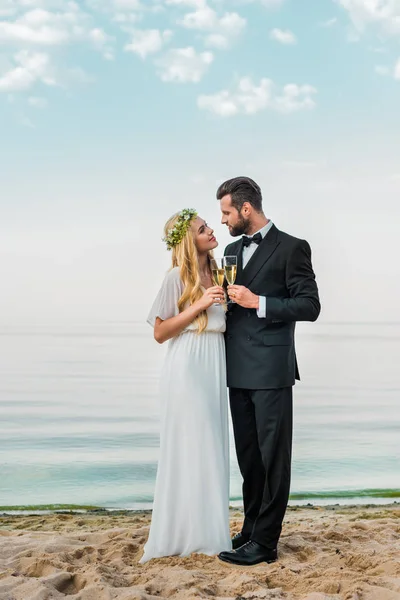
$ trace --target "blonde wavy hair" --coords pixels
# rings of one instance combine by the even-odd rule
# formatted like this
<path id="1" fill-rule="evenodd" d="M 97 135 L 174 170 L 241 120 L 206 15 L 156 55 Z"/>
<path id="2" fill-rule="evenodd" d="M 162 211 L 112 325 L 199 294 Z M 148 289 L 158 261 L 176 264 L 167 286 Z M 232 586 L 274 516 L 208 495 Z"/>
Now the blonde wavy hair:
<path id="1" fill-rule="evenodd" d="M 192 305 L 203 296 L 203 292 L 201 288 L 201 281 L 197 250 L 195 245 L 193 233 L 191 227 L 189 227 L 181 242 L 176 245 L 172 248 L 172 262 L 171 269 L 175 267 L 179 267 L 181 280 L 184 286 L 184 291 L 178 302 L 179 312 L 182 312 L 187 304 Z M 193 322 L 197 325 L 197 331 L 200 335 L 206 329 L 208 322 L 207 311 L 202 311 Z M 169 231 L 174 228 L 179 219 L 180 213 L 176 213 L 166 223 L 164 229 L 165 236 L 167 236 Z M 213 256 L 213 252 L 209 251 L 208 256 L 210 261 Z"/>

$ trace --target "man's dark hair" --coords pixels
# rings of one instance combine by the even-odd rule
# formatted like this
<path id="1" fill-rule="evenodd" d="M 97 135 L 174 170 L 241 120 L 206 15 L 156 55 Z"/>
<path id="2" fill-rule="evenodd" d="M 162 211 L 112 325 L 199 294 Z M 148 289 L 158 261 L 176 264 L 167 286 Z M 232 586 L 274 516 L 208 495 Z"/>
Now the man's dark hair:
<path id="1" fill-rule="evenodd" d="M 245 202 L 247 202 L 258 212 L 262 212 L 262 195 L 260 187 L 251 178 L 245 177 L 237 177 L 228 180 L 221 184 L 218 189 L 216 195 L 218 200 L 220 200 L 225 196 L 229 194 L 231 197 L 232 206 L 236 208 L 240 212 Z"/>

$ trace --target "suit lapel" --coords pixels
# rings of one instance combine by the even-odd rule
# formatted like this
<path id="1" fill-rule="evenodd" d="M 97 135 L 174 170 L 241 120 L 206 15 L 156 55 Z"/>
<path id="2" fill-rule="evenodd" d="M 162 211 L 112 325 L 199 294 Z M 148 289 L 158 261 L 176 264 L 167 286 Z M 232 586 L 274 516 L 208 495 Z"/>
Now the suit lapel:
<path id="1" fill-rule="evenodd" d="M 263 266 L 272 255 L 278 246 L 280 242 L 278 238 L 278 229 L 273 225 L 266 235 L 263 239 L 245 267 L 242 271 L 241 279 L 239 283 L 247 288 Z M 243 241 L 240 246 L 243 250 Z M 241 266 L 242 264 L 242 256 L 241 258 Z"/>

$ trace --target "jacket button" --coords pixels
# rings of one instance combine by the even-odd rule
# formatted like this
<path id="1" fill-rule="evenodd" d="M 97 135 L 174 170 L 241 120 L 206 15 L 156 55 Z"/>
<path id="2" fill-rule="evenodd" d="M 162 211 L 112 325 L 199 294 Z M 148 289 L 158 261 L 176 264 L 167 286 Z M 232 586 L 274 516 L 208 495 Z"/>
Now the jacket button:
<path id="1" fill-rule="evenodd" d="M 247 341 L 251 341 L 251 336 L 247 336 Z"/>

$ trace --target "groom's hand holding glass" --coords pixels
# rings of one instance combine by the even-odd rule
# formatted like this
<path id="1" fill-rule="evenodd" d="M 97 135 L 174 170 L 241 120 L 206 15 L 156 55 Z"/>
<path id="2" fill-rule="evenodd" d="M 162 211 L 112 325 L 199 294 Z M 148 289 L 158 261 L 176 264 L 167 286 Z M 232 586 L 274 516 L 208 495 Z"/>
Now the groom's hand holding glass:
<path id="1" fill-rule="evenodd" d="M 241 306 L 245 308 L 259 309 L 259 296 L 253 293 L 247 288 L 241 285 L 229 285 L 227 289 L 228 295 L 230 299 Z"/>

